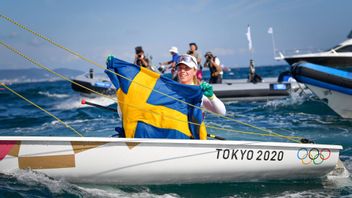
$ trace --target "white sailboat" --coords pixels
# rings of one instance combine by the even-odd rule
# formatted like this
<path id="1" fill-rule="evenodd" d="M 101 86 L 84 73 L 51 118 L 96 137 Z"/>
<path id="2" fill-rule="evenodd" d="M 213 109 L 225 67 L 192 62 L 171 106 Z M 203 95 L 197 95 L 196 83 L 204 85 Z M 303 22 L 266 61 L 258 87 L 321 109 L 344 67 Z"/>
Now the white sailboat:
<path id="1" fill-rule="evenodd" d="M 233 182 L 267 180 L 308 179 L 325 177 L 336 168 L 339 160 L 339 153 L 342 147 L 337 145 L 305 144 L 244 141 L 186 140 L 154 139 L 99 138 L 95 137 L 0 137 L 1 154 L 0 159 L 0 173 L 10 174 L 21 169 L 28 169 L 46 174 L 48 176 L 77 183 L 114 184 L 169 184 L 192 183 Z"/>
<path id="2" fill-rule="evenodd" d="M 224 182 L 295 179 L 304 179 L 319 178 L 344 170 L 339 160 L 339 153 L 343 146 L 335 145 L 264 142 L 246 141 L 236 141 L 157 139 L 81 137 L 0 136 L 0 174 L 11 174 L 22 169 L 27 169 L 43 173 L 51 177 L 79 183 L 112 184 L 167 184 Z M 15 94 L 53 117 L 81 136 L 77 131 L 39 106 L 2 84 L 6 88 Z M 0 41 L 2 45 L 33 63 L 52 72 L 51 70 L 4 43 Z M 73 51 L 63 48 L 77 56 Z M 63 47 L 51 41 L 55 46 Z M 276 134 L 278 138 L 285 136 Z M 1 16 L 7 20 L 12 21 L 6 17 Z M 64 76 L 60 76 L 67 80 Z"/>

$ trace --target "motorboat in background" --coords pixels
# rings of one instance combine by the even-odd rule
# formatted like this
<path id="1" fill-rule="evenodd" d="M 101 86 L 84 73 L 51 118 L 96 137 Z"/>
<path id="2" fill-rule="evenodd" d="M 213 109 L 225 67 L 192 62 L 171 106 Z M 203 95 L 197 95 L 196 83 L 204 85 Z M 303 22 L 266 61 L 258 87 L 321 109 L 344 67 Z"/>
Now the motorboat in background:
<path id="1" fill-rule="evenodd" d="M 292 65 L 295 63 L 300 61 L 304 61 L 316 64 L 321 65 L 332 67 L 343 68 L 348 67 L 352 67 L 352 30 L 348 37 L 348 39 L 336 46 L 326 51 L 323 51 L 315 53 L 303 53 L 299 50 L 295 50 L 295 52 L 299 54 L 289 55 L 287 55 L 286 56 L 284 52 L 279 52 L 279 57 L 275 57 L 276 60 L 285 60 L 288 64 Z"/>
<path id="2" fill-rule="evenodd" d="M 339 115 L 344 118 L 352 118 L 352 72 L 349 72 L 325 66 L 304 62 L 294 63 L 291 69 L 291 74 L 298 82 L 303 83 L 320 99 L 326 102 L 328 106 L 332 109 Z"/>
<path id="3" fill-rule="evenodd" d="M 222 84 L 212 84 L 214 92 L 218 98 L 224 101 L 230 101 L 237 100 L 235 101 L 244 100 L 269 100 L 283 98 L 290 96 L 291 83 L 287 82 L 278 82 L 276 78 L 264 78 L 262 82 L 256 83 L 252 83 L 245 79 L 224 79 Z"/>
<path id="4" fill-rule="evenodd" d="M 102 74 L 95 74 L 92 68 L 91 70 L 90 68 L 89 72 L 78 76 L 71 80 L 75 83 L 71 83 L 71 86 L 74 91 L 78 92 L 83 95 L 88 96 L 94 96 L 94 94 L 91 90 L 95 91 L 96 92 L 101 93 L 105 95 L 114 95 L 116 91 L 114 87 L 106 75 Z"/>
<path id="5" fill-rule="evenodd" d="M 252 83 L 245 79 L 224 79 L 222 84 L 212 84 L 214 92 L 218 98 L 224 101 L 237 100 L 269 100 L 273 99 L 284 98 L 290 96 L 290 91 L 292 86 L 290 82 L 278 82 L 276 78 L 264 78 L 263 82 L 257 83 Z M 105 95 L 115 95 L 116 90 L 110 80 L 106 75 L 102 74 L 94 74 L 92 68 L 88 73 L 78 76 L 72 79 L 76 83 L 71 83 L 72 89 L 86 97 L 94 97 L 98 95 L 90 90 L 101 93 Z M 84 88 L 84 87 L 91 89 L 89 90 Z M 82 86 L 76 85 L 78 84 Z"/>

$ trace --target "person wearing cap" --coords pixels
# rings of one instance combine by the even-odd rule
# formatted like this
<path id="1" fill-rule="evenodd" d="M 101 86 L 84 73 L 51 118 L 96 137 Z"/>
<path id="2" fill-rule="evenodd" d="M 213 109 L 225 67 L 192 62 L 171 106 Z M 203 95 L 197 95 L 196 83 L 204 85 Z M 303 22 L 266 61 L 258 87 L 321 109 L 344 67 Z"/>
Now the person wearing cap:
<path id="1" fill-rule="evenodd" d="M 223 73 L 222 68 L 220 64 L 220 61 L 218 57 L 213 55 L 211 52 L 207 52 L 205 55 L 206 61 L 204 64 L 204 67 L 208 67 L 210 71 L 210 77 L 209 82 L 210 84 L 214 84 L 218 83 L 218 84 L 222 83 L 222 75 Z"/>
<path id="2" fill-rule="evenodd" d="M 178 81 L 183 84 L 190 85 L 199 85 L 203 91 L 202 106 L 203 107 L 208 110 L 218 114 L 225 115 L 226 113 L 226 109 L 224 104 L 221 100 L 217 98 L 213 91 L 213 86 L 205 82 L 199 83 L 200 82 L 197 78 L 196 75 L 198 67 L 197 60 L 193 56 L 186 54 L 183 55 L 181 55 L 177 64 L 177 71 Z"/>
<path id="3" fill-rule="evenodd" d="M 176 72 L 176 65 L 179 58 L 178 51 L 177 47 L 171 47 L 171 49 L 169 51 L 172 56 L 172 59 L 170 61 L 164 62 L 159 63 L 160 65 L 159 69 L 160 68 L 164 65 L 169 65 L 168 69 L 171 69 L 172 79 L 175 80 L 177 79 L 177 76 L 175 70 Z"/>

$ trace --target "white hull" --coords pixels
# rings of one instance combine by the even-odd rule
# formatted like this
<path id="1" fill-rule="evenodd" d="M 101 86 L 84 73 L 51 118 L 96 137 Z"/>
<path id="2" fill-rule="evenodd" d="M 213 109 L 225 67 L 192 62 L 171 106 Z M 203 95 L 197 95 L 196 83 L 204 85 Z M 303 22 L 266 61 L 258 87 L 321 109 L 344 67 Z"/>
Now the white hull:
<path id="1" fill-rule="evenodd" d="M 295 179 L 316 178 L 324 177 L 335 168 L 339 157 L 339 151 L 343 147 L 335 145 L 304 144 L 242 141 L 221 141 L 141 139 L 73 137 L 0 137 L 0 143 L 2 156 L 0 156 L 0 173 L 10 174 L 20 169 L 31 169 L 55 178 L 62 178 L 71 182 L 84 183 L 119 184 L 165 184 L 222 182 Z"/>
<path id="2" fill-rule="evenodd" d="M 234 80 L 224 79 L 222 84 L 212 84 L 214 92 L 218 98 L 224 101 L 239 100 L 267 100 L 271 99 L 284 98 L 289 96 L 290 92 L 290 87 L 295 86 L 295 83 L 286 83 L 285 88 L 287 85 L 287 88 L 279 90 L 273 88 L 273 84 L 283 84 L 277 82 L 277 78 L 264 78 L 262 82 L 254 84 L 255 83 L 251 83 L 246 79 L 238 79 Z M 111 95 L 115 98 L 115 90 L 113 87 L 109 88 L 100 88 L 95 86 L 95 82 L 98 81 L 110 81 L 106 76 L 106 80 L 101 80 L 104 78 L 102 77 L 94 79 L 87 78 L 87 75 L 82 75 L 75 78 L 76 83 L 78 83 L 91 89 L 101 93 Z M 72 85 L 73 89 L 78 92 L 85 97 L 93 98 L 97 95 L 93 93 L 73 84 Z"/>
<path id="3" fill-rule="evenodd" d="M 291 55 L 287 56 L 280 52 L 279 57 L 275 57 L 276 60 L 284 60 L 290 65 L 292 65 L 300 61 L 304 61 L 320 65 L 323 65 L 331 67 L 348 67 L 352 66 L 352 50 L 351 52 L 352 39 L 350 38 L 333 48 L 328 51 L 319 52 L 315 53 L 307 53 Z M 300 50 L 294 50 L 299 53 Z"/>
<path id="4" fill-rule="evenodd" d="M 228 79 L 224 79 L 222 84 L 212 84 L 214 92 L 218 98 L 219 98 L 223 101 L 244 100 L 269 100 L 288 97 L 290 94 L 290 87 L 295 86 L 294 83 L 285 83 L 285 84 L 277 82 L 277 78 L 264 78 L 262 82 L 254 83 L 256 84 L 250 82 L 246 79 L 238 79 L 232 80 Z M 286 88 L 277 89 L 273 88 L 273 86 L 278 84 Z"/>
<path id="5" fill-rule="evenodd" d="M 330 90 L 323 88 L 307 84 L 308 88 L 311 89 L 312 92 L 319 97 L 319 99 L 326 101 L 328 106 L 332 109 L 339 115 L 344 118 L 352 118 L 352 96 L 350 95 L 339 92 L 332 90 Z"/>

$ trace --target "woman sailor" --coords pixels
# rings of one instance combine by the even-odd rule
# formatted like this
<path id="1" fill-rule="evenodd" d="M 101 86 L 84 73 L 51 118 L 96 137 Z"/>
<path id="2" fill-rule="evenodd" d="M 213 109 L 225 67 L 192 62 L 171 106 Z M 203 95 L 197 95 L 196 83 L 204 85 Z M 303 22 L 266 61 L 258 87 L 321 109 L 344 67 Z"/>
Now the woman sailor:
<path id="1" fill-rule="evenodd" d="M 213 92 L 213 86 L 205 82 L 199 83 L 199 82 L 196 75 L 197 73 L 197 69 L 198 65 L 196 60 L 193 56 L 185 54 L 180 56 L 178 64 L 177 63 L 178 68 L 177 73 L 179 82 L 183 84 L 192 85 L 199 85 L 203 91 L 202 106 L 206 109 L 210 111 L 219 114 L 224 115 L 226 114 L 226 110 L 225 106 L 221 100 L 217 98 L 215 94 Z"/>

